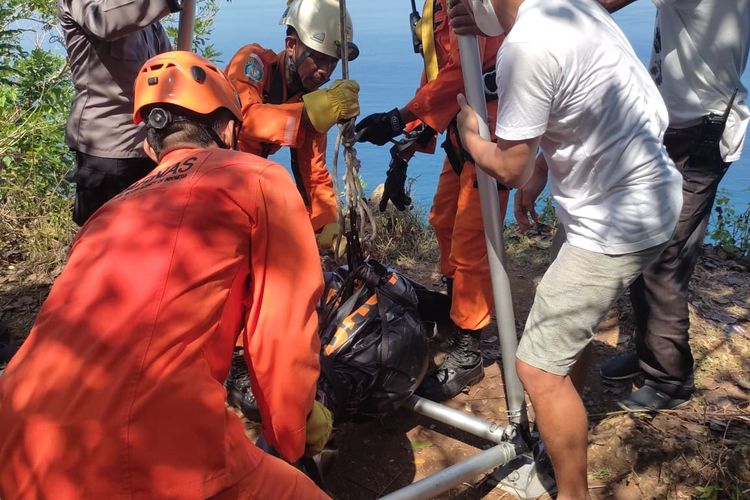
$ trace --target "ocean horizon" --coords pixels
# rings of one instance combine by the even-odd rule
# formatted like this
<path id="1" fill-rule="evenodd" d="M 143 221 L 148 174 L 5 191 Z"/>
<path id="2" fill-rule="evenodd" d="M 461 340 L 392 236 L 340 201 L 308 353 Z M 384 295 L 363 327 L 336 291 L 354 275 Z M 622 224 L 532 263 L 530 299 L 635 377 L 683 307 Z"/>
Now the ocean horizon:
<path id="1" fill-rule="evenodd" d="M 355 0 L 346 3 L 354 26 L 354 40 L 361 52 L 359 58 L 349 64 L 350 78 L 357 80 L 360 85 L 361 118 L 371 113 L 385 111 L 405 105 L 412 97 L 419 85 L 423 64 L 421 55 L 413 53 L 408 17 L 411 11 L 410 2 L 401 0 L 385 0 L 378 2 Z M 238 49 L 247 43 L 258 43 L 271 50 L 279 51 L 284 47 L 285 27 L 278 24 L 285 6 L 278 0 L 260 0 L 246 2 L 236 1 L 221 4 L 215 20 L 215 28 L 210 40 L 221 54 L 219 62 L 223 67 Z M 613 16 L 629 40 L 639 58 L 647 65 L 650 57 L 656 10 L 650 0 L 642 0 L 630 5 Z M 412 197 L 417 207 L 429 211 L 444 157 L 442 149 L 438 147 L 434 155 L 418 154 L 409 162 L 408 176 L 413 179 Z M 741 159 L 733 163 L 719 187 L 728 193 L 735 211 L 741 214 L 750 203 L 750 153 L 747 149 Z M 378 185 L 384 182 L 389 161 L 389 145 L 379 147 L 369 144 L 357 144 L 356 149 L 361 165 L 360 171 L 368 194 Z M 338 127 L 333 127 L 329 135 L 328 163 L 330 167 Z M 289 168 L 289 150 L 283 149 L 271 158 Z M 742 80 L 746 87 L 750 87 L 750 76 L 746 70 Z M 342 77 L 340 64 L 331 80 Z"/>

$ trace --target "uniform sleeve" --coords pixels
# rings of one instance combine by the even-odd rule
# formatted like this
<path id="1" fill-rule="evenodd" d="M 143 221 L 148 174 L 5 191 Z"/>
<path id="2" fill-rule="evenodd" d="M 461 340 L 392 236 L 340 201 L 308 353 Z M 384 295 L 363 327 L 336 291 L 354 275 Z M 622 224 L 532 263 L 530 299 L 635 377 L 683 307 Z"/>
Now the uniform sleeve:
<path id="1" fill-rule="evenodd" d="M 158 27 L 159 31 L 159 44 L 158 53 L 167 52 L 173 50 L 171 42 L 166 31 L 160 23 Z"/>
<path id="2" fill-rule="evenodd" d="M 544 48 L 528 43 L 506 43 L 502 48 L 498 60 L 498 95 L 499 103 L 495 133 L 497 137 L 507 140 L 523 140 L 539 137 L 546 131 L 551 109 L 561 73 L 561 69 L 558 63 Z"/>
<path id="3" fill-rule="evenodd" d="M 464 86 L 458 39 L 451 29 L 450 36 L 450 50 L 447 62 L 439 69 L 438 76 L 433 80 L 422 85 L 412 100 L 405 106 L 420 119 L 439 132 L 444 132 L 459 110 L 456 99 L 458 94 L 464 92 Z M 481 53 L 484 61 L 484 51 L 487 41 L 484 37 L 478 37 Z"/>
<path id="4" fill-rule="evenodd" d="M 310 221 L 315 232 L 319 231 L 327 224 L 338 221 L 338 205 L 332 179 L 327 167 L 325 157 L 327 137 L 323 134 L 309 132 L 302 148 L 298 149 L 299 158 L 299 168 L 308 193 L 310 204 Z"/>
<path id="5" fill-rule="evenodd" d="M 227 77 L 237 90 L 241 98 L 243 117 L 242 127 L 240 133 L 240 145 L 244 142 L 265 142 L 285 146 L 295 146 L 303 139 L 300 130 L 304 103 L 265 104 L 263 92 L 265 82 L 270 77 L 268 68 L 271 62 L 276 59 L 276 54 L 253 44 L 244 47 L 230 60 L 225 72 Z"/>
<path id="6" fill-rule="evenodd" d="M 146 27 L 170 13 L 169 7 L 166 0 L 63 0 L 67 10 L 74 22 L 80 26 L 89 34 L 102 40 L 111 41 L 123 37 Z"/>
<path id="7" fill-rule="evenodd" d="M 254 222 L 251 232 L 251 301 L 246 328 L 243 334 L 253 387 L 262 416 L 263 434 L 270 444 L 288 461 L 294 462 L 303 454 L 305 446 L 306 419 L 311 410 L 318 378 L 320 344 L 316 306 L 322 293 L 323 279 L 315 240 L 304 206 L 288 173 L 279 166 L 273 166 L 265 170 L 258 181 L 256 214 L 252 214 Z"/>

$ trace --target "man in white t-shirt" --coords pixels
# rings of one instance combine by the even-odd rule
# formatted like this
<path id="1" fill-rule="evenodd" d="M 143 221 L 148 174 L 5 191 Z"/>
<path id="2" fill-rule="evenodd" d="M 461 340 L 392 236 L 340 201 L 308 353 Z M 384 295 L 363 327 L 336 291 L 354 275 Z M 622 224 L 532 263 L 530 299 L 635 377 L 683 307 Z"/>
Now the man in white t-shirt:
<path id="1" fill-rule="evenodd" d="M 539 285 L 517 352 L 517 370 L 535 409 L 536 421 L 554 468 L 560 499 L 587 498 L 587 416 L 579 394 L 585 369 L 578 361 L 593 338 L 599 323 L 625 289 L 662 250 L 674 230 L 681 205 L 681 178 L 661 143 L 667 124 L 667 113 L 659 92 L 626 39 L 607 12 L 593 0 L 492 0 L 497 19 L 507 34 L 497 58 L 499 108 L 496 127 L 497 144 L 480 138 L 475 113 L 460 96 L 462 110 L 458 118 L 463 144 L 479 166 L 507 186 L 517 187 L 515 213 L 518 221 L 526 224 L 536 199 L 549 179 L 551 193 L 558 205 L 557 214 L 565 240 Z M 460 16 L 452 19 L 454 30 L 464 33 Z M 533 161 L 540 147 L 547 163 Z"/>
<path id="2" fill-rule="evenodd" d="M 669 127 L 663 140 L 670 156 L 682 174 L 684 204 L 675 233 L 661 256 L 649 266 L 631 288 L 631 301 L 634 309 L 636 350 L 613 359 L 601 368 L 602 377 L 613 380 L 628 379 L 643 372 L 646 384 L 619 403 L 623 408 L 634 411 L 672 409 L 686 403 L 694 390 L 692 353 L 689 343 L 688 284 L 700 253 L 718 186 L 731 162 L 739 159 L 750 114 L 745 100 L 747 92 L 740 79 L 746 65 L 750 43 L 750 0 L 652 0 L 658 9 L 650 72 L 665 101 L 669 114 Z M 611 12 L 635 0 L 599 0 Z"/>

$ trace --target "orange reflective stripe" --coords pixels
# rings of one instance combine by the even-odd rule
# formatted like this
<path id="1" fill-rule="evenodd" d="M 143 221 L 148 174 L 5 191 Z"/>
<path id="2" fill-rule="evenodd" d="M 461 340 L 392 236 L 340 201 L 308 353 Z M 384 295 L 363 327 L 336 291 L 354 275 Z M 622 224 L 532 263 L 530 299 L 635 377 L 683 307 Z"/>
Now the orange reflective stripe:
<path id="1" fill-rule="evenodd" d="M 330 355 L 341 347 L 350 337 L 355 326 L 355 320 L 363 318 L 367 316 L 372 308 L 378 303 L 377 295 L 374 294 L 353 313 L 343 320 L 341 326 L 338 327 L 334 335 L 332 343 L 330 343 L 325 347 L 324 352 L 325 355 Z"/>

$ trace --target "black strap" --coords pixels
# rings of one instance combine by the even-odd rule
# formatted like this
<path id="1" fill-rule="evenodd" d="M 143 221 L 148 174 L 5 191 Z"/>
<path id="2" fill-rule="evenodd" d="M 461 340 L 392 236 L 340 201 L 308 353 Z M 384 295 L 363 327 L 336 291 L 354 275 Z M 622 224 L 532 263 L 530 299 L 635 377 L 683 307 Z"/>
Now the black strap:
<path id="1" fill-rule="evenodd" d="M 270 67 L 270 72 L 269 86 L 264 95 L 264 102 L 269 104 L 278 105 L 284 103 L 284 81 L 282 72 L 284 67 L 276 61 Z M 298 152 L 296 148 L 290 148 L 290 163 L 296 186 L 306 206 L 310 206 L 310 200 L 303 181 L 299 167 Z M 267 158 L 274 146 L 275 145 L 268 143 L 263 143 L 262 156 Z"/>
<path id="2" fill-rule="evenodd" d="M 282 65 L 277 61 L 270 65 L 270 74 L 269 85 L 267 89 L 265 89 L 263 97 L 265 103 L 277 105 L 284 103 L 284 81 L 282 73 Z M 260 156 L 267 158 L 274 149 L 275 145 L 271 143 L 263 142 Z"/>
<path id="3" fill-rule="evenodd" d="M 451 122 L 448 127 L 445 140 L 441 146 L 444 150 L 447 158 L 455 173 L 460 176 L 463 169 L 463 165 L 465 161 L 473 161 L 468 154 L 463 148 L 460 140 L 460 136 L 457 127 L 457 122 L 455 118 Z"/>
<path id="4" fill-rule="evenodd" d="M 265 103 L 278 105 L 284 103 L 284 81 L 282 71 L 282 65 L 275 61 L 270 67 L 270 72 L 269 87 L 266 92 L 264 97 Z"/>
<path id="5" fill-rule="evenodd" d="M 291 169 L 293 174 L 296 186 L 301 195 L 305 205 L 310 207 L 310 201 L 299 169 L 298 152 L 296 148 L 290 148 Z"/>
<path id="6" fill-rule="evenodd" d="M 458 131 L 456 118 L 449 125 L 445 140 L 441 146 L 445 151 L 448 160 L 456 174 L 460 176 L 462 172 L 464 163 L 468 161 L 475 164 L 474 160 L 464 148 L 461 143 L 460 135 Z M 498 181 L 497 186 L 498 191 L 509 190 L 507 187 Z M 478 188 L 478 183 L 476 180 L 473 187 Z M 456 140 L 455 145 L 451 140 L 451 136 Z"/>

